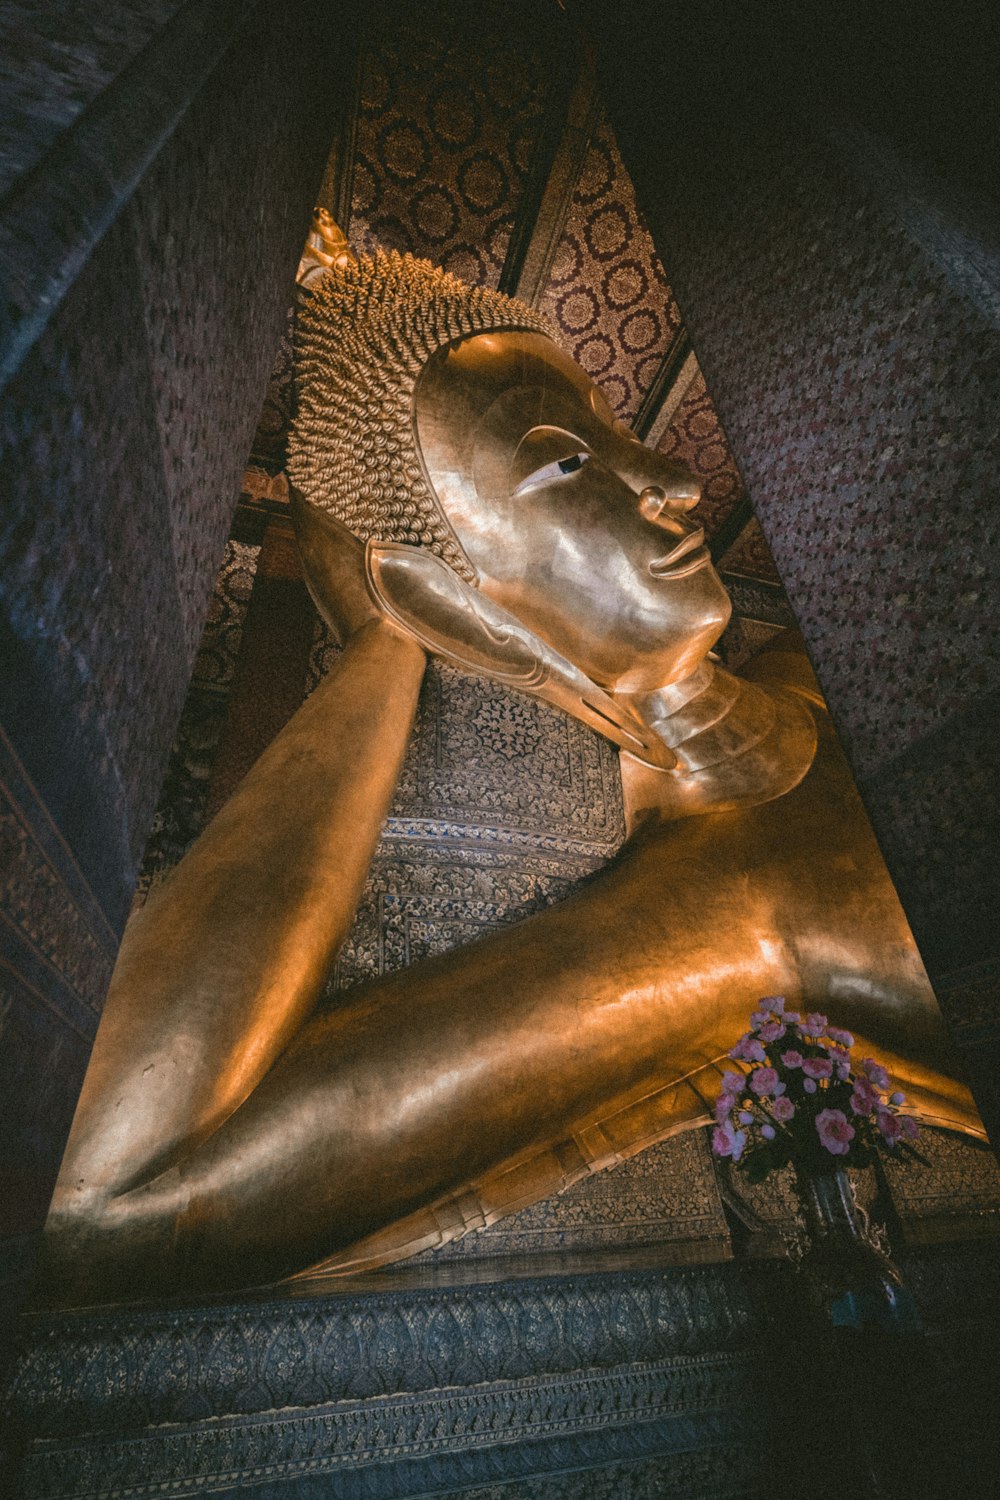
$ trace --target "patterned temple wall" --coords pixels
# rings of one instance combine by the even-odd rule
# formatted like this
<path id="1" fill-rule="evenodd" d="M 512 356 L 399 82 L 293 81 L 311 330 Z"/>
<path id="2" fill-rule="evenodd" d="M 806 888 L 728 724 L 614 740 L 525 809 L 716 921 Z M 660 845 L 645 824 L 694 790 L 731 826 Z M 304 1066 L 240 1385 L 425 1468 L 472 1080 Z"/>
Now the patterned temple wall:
<path id="1" fill-rule="evenodd" d="M 997 617 L 1000 319 L 1000 209 L 989 161 L 998 141 L 994 85 L 988 91 L 970 6 L 958 4 L 935 35 L 903 33 L 897 20 L 869 32 L 861 15 L 825 54 L 823 19 L 811 14 L 805 36 L 782 33 L 777 21 L 721 36 L 708 15 L 692 15 L 678 28 L 669 58 L 646 44 L 654 7 L 639 4 L 621 26 L 588 4 L 586 12 L 602 51 L 610 108 L 693 343 L 942 1005 L 973 1070 L 981 1111 L 996 1124 L 1000 1026 L 997 933 L 997 721 L 1000 687 Z M 661 104 L 651 115 L 639 102 L 652 94 Z M 680 92 L 665 85 L 680 72 L 688 81 Z"/>
<path id="2" fill-rule="evenodd" d="M 0 208 L 0 246 L 9 297 L 0 403 L 4 490 L 0 524 L 0 656 L 3 690 L 0 738 L 0 1105 L 3 1172 L 0 1200 L 3 1276 L 17 1277 L 45 1211 L 79 1089 L 238 493 L 239 479 L 281 329 L 291 280 L 333 127 L 330 116 L 338 58 L 309 3 L 262 9 L 235 1 L 227 6 L 72 6 L 43 18 L 25 6 L 8 38 L 4 164 L 10 189 Z"/>

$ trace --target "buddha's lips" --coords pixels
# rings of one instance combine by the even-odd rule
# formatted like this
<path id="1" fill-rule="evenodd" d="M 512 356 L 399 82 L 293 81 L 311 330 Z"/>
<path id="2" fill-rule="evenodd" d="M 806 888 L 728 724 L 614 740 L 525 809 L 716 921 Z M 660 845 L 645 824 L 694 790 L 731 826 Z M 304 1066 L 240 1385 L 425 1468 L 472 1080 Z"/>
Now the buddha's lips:
<path id="1" fill-rule="evenodd" d="M 704 530 L 699 527 L 681 539 L 670 552 L 650 563 L 648 570 L 653 577 L 674 576 L 692 571 L 708 558 L 709 554 L 704 546 Z"/>

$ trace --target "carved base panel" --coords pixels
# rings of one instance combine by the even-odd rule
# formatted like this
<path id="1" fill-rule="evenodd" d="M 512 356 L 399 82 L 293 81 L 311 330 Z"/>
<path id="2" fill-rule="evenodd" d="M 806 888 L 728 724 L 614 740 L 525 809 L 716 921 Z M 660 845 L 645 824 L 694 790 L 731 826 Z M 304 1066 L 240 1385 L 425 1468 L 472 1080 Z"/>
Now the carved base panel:
<path id="1" fill-rule="evenodd" d="M 236 1303 L 33 1315 L 26 1319 L 11 1391 L 11 1433 L 22 1454 L 25 1500 L 131 1500 L 247 1490 L 259 1496 L 384 1500 L 468 1492 L 478 1500 L 525 1500 L 529 1497 L 666 1496 L 695 1500 L 764 1493 L 755 1487 L 787 1448 L 787 1411 L 803 1356 L 796 1339 L 796 1283 L 788 1265 L 774 1262 L 668 1267 L 639 1252 L 612 1268 L 594 1255 L 538 1273 L 538 1264 L 415 1266 L 304 1291 L 251 1295 Z M 990 1246 L 967 1245 L 910 1250 L 902 1262 L 925 1319 L 926 1334 L 893 1348 L 893 1389 L 908 1393 L 923 1381 L 921 1401 L 943 1432 L 962 1432 L 962 1452 L 941 1441 L 952 1467 L 990 1432 L 988 1371 L 996 1338 L 1000 1268 Z"/>
<path id="2" fill-rule="evenodd" d="M 193 1495 L 245 1484 L 282 1486 L 281 1494 L 388 1497 L 445 1492 L 481 1484 L 748 1444 L 759 1412 L 751 1373 L 757 1339 L 766 1333 L 774 1285 L 788 1279 L 770 1268 L 755 1268 L 748 1276 L 722 1265 L 666 1272 L 650 1268 L 450 1283 L 458 1273 L 386 1274 L 321 1294 L 249 1299 L 238 1305 L 35 1316 L 26 1322 L 24 1350 L 14 1380 L 14 1425 L 27 1447 L 23 1490 L 28 1497 Z"/>
<path id="3" fill-rule="evenodd" d="M 264 1415 L 254 1420 L 223 1419 L 150 1432 L 138 1439 L 85 1441 L 34 1453 L 26 1468 L 25 1497 L 120 1496 L 198 1495 L 252 1484 L 287 1496 L 336 1495 L 339 1500 L 374 1500 L 466 1490 L 466 1486 L 529 1477 L 538 1482 L 553 1475 L 625 1459 L 654 1457 L 666 1478 L 675 1455 L 686 1458 L 677 1477 L 690 1482 L 691 1450 L 726 1448 L 729 1475 L 735 1451 L 754 1437 L 754 1408 L 740 1406 L 735 1390 L 747 1373 L 745 1363 L 731 1357 L 712 1366 L 678 1362 L 512 1384 L 500 1384 Z M 659 1492 L 692 1497 L 692 1491 L 675 1485 Z"/>

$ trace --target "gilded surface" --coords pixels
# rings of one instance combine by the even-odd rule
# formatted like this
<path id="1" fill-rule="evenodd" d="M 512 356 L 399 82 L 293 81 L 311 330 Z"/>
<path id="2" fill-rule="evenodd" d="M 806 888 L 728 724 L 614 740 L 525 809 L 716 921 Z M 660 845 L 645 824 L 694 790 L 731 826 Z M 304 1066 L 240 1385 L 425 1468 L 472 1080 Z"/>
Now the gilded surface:
<path id="1" fill-rule="evenodd" d="M 126 1270 L 142 1290 L 266 1281 L 318 1263 L 339 1270 L 414 1254 L 504 1217 L 703 1120 L 720 1064 L 754 997 L 780 991 L 801 1007 L 829 1009 L 893 1070 L 925 1117 L 976 1133 L 979 1120 L 959 1082 L 929 984 L 804 658 L 785 646 L 759 657 L 750 683 L 728 675 L 706 655 L 728 621 L 729 604 L 690 512 L 699 490 L 689 474 L 637 442 L 526 309 L 393 256 L 330 270 L 302 314 L 304 397 L 291 469 L 305 576 L 326 620 L 345 644 L 337 663 L 129 928 L 50 1217 L 49 1258 L 62 1297 L 106 1297 Z M 401 815 L 397 797 L 429 650 L 527 698 L 471 701 L 462 730 L 470 777 L 481 746 L 502 759 L 514 723 L 525 746 L 556 704 L 623 747 L 626 845 L 614 859 L 555 905 L 571 861 L 611 851 L 543 847 L 516 795 L 481 848 L 447 816 L 439 863 L 406 861 L 435 820 Z M 373 859 L 378 971 L 317 1010 L 332 965 L 352 930 Z M 511 926 L 467 898 L 479 857 L 500 860 L 517 850 L 513 908 L 545 907 Z M 466 890 L 455 936 L 479 939 L 435 953 L 455 874 Z M 541 793 L 573 776 L 571 753 L 537 778 Z M 448 873 L 447 841 L 466 857 Z"/>

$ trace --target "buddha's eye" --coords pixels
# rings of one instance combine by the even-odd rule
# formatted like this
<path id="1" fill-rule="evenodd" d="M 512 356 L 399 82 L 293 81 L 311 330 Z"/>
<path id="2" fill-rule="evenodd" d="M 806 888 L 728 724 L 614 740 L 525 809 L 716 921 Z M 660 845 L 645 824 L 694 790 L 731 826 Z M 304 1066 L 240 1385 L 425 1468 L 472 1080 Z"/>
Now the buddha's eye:
<path id="1" fill-rule="evenodd" d="M 561 478 L 577 471 L 590 460 L 590 453 L 581 451 L 562 459 L 551 462 L 534 471 L 514 488 L 513 495 L 517 496 L 543 483 Z"/>

